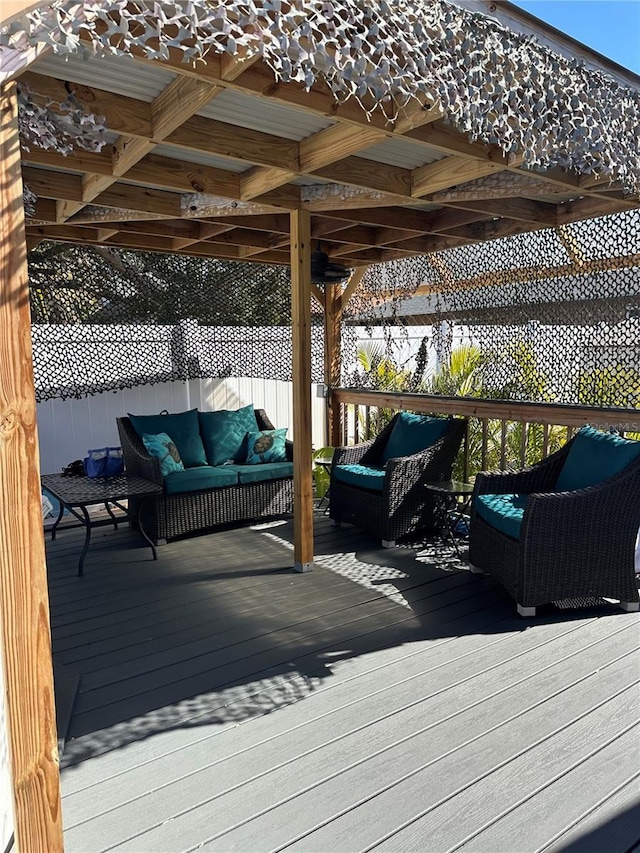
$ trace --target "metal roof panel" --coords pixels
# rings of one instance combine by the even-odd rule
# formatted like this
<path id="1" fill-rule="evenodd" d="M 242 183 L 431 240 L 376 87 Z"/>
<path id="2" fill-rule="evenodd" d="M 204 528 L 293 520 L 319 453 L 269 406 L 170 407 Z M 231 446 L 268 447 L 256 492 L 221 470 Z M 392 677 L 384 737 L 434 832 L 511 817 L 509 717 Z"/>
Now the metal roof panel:
<path id="1" fill-rule="evenodd" d="M 120 95 L 148 102 L 154 100 L 172 81 L 176 75 L 152 63 L 138 63 L 126 56 L 115 57 L 108 55 L 94 57 L 89 60 L 84 60 L 72 54 L 66 56 L 51 54 L 37 61 L 30 69 L 37 73 L 100 89 Z"/>
<path id="2" fill-rule="evenodd" d="M 405 168 L 410 170 L 445 158 L 446 154 L 404 138 L 400 137 L 386 140 L 358 153 L 357 156 L 366 159 L 396 167 Z"/>
<path id="3" fill-rule="evenodd" d="M 255 97 L 228 89 L 217 96 L 198 112 L 200 116 L 270 134 L 284 138 L 299 141 L 334 124 L 330 119 L 319 116 L 263 98 Z"/>

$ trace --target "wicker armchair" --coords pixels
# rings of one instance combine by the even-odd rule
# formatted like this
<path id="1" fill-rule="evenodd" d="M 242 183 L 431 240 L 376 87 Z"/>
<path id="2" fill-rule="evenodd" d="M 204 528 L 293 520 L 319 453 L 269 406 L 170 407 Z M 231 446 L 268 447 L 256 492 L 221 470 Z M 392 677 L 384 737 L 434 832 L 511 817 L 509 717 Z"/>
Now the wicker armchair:
<path id="1" fill-rule="evenodd" d="M 433 530 L 435 526 L 433 498 L 425 487 L 425 483 L 449 480 L 454 462 L 466 430 L 467 420 L 449 417 L 445 432 L 433 445 L 418 453 L 389 459 L 384 467 L 384 485 L 381 493 L 354 486 L 336 479 L 335 474 L 337 465 L 350 464 L 378 465 L 399 414 L 395 417 L 375 439 L 353 446 L 336 448 L 332 462 L 331 473 L 329 517 L 337 524 L 344 522 L 356 525 L 382 540 L 383 547 L 393 547 L 398 538 L 418 530 Z"/>
<path id="2" fill-rule="evenodd" d="M 636 539 L 640 525 L 640 457 L 618 474 L 595 485 L 574 491 L 554 492 L 554 487 L 576 437 L 556 453 L 528 469 L 516 472 L 482 473 L 476 477 L 471 514 L 469 545 L 469 562 L 472 572 L 486 572 L 496 578 L 516 602 L 521 616 L 535 616 L 537 606 L 553 602 L 570 600 L 577 605 L 604 597 L 619 600 L 624 610 L 639 610 L 639 598 L 634 565 Z M 490 524 L 477 513 L 476 496 L 487 494 L 529 495 L 521 522 L 519 539 L 514 539 Z"/>

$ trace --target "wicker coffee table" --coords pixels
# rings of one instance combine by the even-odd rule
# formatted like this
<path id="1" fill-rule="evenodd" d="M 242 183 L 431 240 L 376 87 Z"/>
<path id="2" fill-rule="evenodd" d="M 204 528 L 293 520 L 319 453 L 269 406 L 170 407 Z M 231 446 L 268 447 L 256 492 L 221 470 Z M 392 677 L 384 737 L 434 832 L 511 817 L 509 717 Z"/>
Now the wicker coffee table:
<path id="1" fill-rule="evenodd" d="M 111 510 L 111 504 L 128 513 L 127 508 L 121 505 L 121 501 L 134 497 L 139 499 L 137 522 L 141 534 L 151 548 L 154 560 L 158 558 L 155 545 L 145 532 L 141 522 L 141 511 L 146 499 L 162 493 L 162 486 L 140 477 L 124 474 L 118 477 L 99 479 L 92 479 L 85 477 L 66 477 L 59 473 L 41 476 L 42 487 L 52 494 L 61 504 L 58 516 L 51 530 L 51 540 L 56 539 L 56 532 L 65 508 L 80 521 L 85 528 L 85 538 L 78 565 L 78 576 L 82 576 L 84 560 L 90 544 L 92 528 L 112 523 L 117 527 L 118 520 Z M 86 507 L 103 503 L 111 519 L 91 519 Z"/>

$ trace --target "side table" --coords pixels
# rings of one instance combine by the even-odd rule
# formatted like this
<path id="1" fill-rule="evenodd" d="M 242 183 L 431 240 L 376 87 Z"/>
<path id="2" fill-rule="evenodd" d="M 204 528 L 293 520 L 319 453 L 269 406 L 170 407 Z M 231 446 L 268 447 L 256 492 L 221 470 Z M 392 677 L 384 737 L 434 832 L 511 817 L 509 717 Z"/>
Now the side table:
<path id="1" fill-rule="evenodd" d="M 449 538 L 453 544 L 458 558 L 462 557 L 453 530 L 463 518 L 471 503 L 474 488 L 472 484 L 458 481 L 428 482 L 425 487 L 435 500 L 434 513 L 436 519 L 443 527 L 445 537 Z"/>
<path id="2" fill-rule="evenodd" d="M 314 459 L 314 463 L 317 465 L 329 474 L 332 466 L 332 457 L 322 457 Z M 327 505 L 324 510 L 325 514 L 328 512 L 328 506 L 330 494 L 330 486 L 328 486 L 318 505 L 319 509 L 323 507 L 326 503 Z"/>
<path id="3" fill-rule="evenodd" d="M 118 524 L 109 506 L 113 504 L 127 513 L 127 509 L 118 502 L 133 497 L 140 499 L 137 516 L 137 523 L 141 534 L 152 550 L 153 560 L 158 559 L 155 545 L 145 532 L 141 523 L 141 511 L 146 499 L 163 493 L 162 486 L 136 476 L 125 474 L 114 478 L 95 479 L 84 477 L 66 477 L 59 473 L 41 476 L 41 485 L 59 501 L 60 507 L 57 519 L 51 529 L 51 540 L 56 539 L 56 532 L 65 508 L 80 521 L 85 528 L 85 539 L 78 563 L 78 576 L 82 576 L 84 561 L 90 542 L 92 528 L 112 523 Z M 96 504 L 104 504 L 112 520 L 92 520 L 86 508 Z"/>

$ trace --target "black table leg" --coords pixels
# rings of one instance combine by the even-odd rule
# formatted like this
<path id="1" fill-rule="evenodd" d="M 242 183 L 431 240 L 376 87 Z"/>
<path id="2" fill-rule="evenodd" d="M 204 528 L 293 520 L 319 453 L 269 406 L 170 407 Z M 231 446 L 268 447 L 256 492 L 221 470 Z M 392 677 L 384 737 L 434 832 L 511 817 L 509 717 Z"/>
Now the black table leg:
<path id="1" fill-rule="evenodd" d="M 114 523 L 114 530 L 118 530 L 118 520 L 114 513 L 113 512 L 110 505 L 110 502 L 105 502 L 105 507 L 108 513 L 112 519 Z"/>
<path id="2" fill-rule="evenodd" d="M 157 552 L 155 543 L 151 539 L 147 534 L 142 524 L 142 510 L 146 499 L 141 499 L 138 505 L 137 518 L 137 523 L 139 531 L 143 537 L 147 542 L 151 548 L 154 560 L 157 560 Z"/>
<path id="3" fill-rule="evenodd" d="M 78 575 L 79 577 L 83 576 L 83 570 L 84 560 L 89 547 L 91 536 L 91 527 L 90 518 L 86 506 L 81 506 L 80 509 L 83 516 L 83 522 L 85 526 L 85 541 L 80 555 L 78 569 Z"/>
<path id="4" fill-rule="evenodd" d="M 64 510 L 64 505 L 59 500 L 59 507 L 58 516 L 54 524 L 51 529 L 51 541 L 54 541 L 56 537 L 56 530 L 63 516 Z"/>

